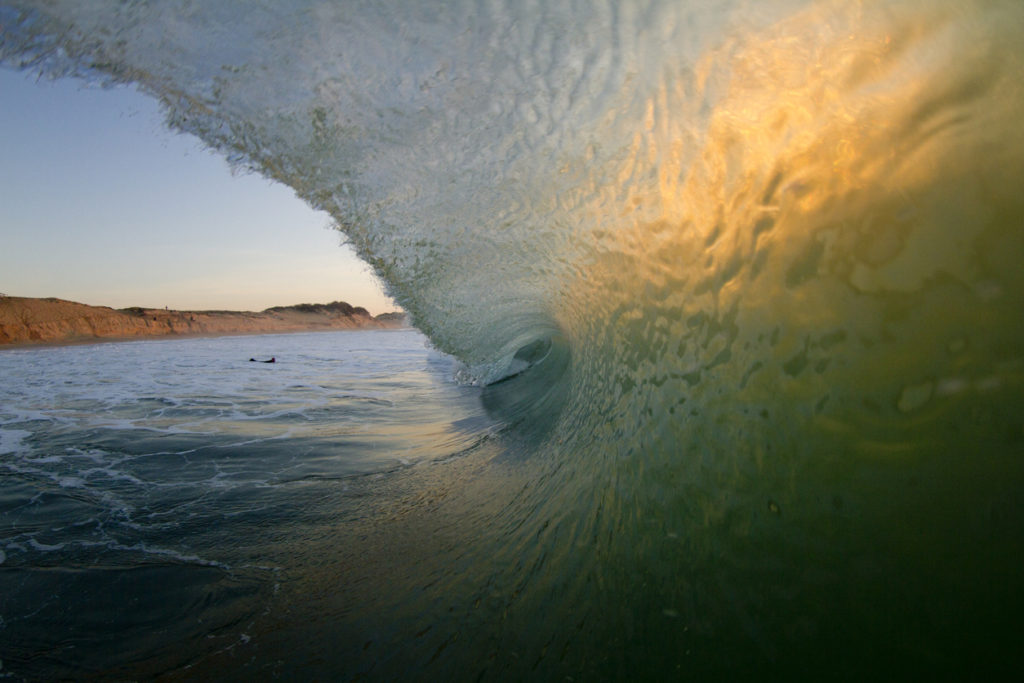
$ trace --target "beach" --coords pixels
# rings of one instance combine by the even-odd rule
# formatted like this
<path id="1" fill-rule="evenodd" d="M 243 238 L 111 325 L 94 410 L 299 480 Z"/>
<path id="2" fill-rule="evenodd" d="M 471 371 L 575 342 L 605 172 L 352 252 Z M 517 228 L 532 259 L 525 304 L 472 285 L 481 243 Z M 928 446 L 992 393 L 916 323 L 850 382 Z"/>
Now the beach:
<path id="1" fill-rule="evenodd" d="M 25 346 L 88 343 L 154 337 L 207 336 L 338 330 L 398 328 L 404 325 L 404 315 L 391 313 L 374 317 L 365 309 L 340 302 L 329 304 L 303 304 L 271 308 L 260 312 L 236 311 L 187 311 L 139 307 L 120 309 L 90 305 L 56 298 L 37 298 L 6 296 L 0 299 L 0 348 Z"/>

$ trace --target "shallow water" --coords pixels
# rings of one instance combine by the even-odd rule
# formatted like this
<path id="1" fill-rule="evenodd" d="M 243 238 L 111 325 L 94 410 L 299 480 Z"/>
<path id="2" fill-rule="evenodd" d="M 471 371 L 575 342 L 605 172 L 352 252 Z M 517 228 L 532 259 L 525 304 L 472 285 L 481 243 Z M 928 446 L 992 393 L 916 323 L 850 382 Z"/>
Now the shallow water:
<path id="1" fill-rule="evenodd" d="M 441 461 L 437 467 L 400 467 L 308 508 L 316 519 L 267 547 L 288 582 L 254 578 L 237 589 L 256 594 L 278 584 L 269 613 L 216 655 L 176 631 L 157 641 L 192 641 L 189 673 L 339 677 L 510 678 L 938 677 L 1004 675 L 1020 667 L 1024 464 L 1024 279 L 1022 86 L 1024 7 L 1020 2 L 633 2 L 577 5 L 557 2 L 334 3 L 296 0 L 253 9 L 249 2 L 194 6 L 10 2 L 0 7 L 0 61 L 48 75 L 136 85 L 163 102 L 170 127 L 198 136 L 233 162 L 285 183 L 312 205 L 327 211 L 433 345 L 459 358 L 457 395 L 413 407 L 469 419 L 467 432 L 405 433 L 402 419 L 389 423 L 387 465 Z M 231 381 L 185 419 L 214 430 L 210 443 L 240 443 L 252 427 L 258 469 L 228 468 L 227 475 L 275 486 L 293 471 L 377 467 L 374 455 L 352 464 L 319 463 L 313 446 L 285 466 L 280 455 L 316 442 L 316 429 L 288 415 L 314 415 L 321 393 L 278 386 L 248 407 Z M 172 656 L 130 671 L 181 670 Z M 321 425 L 328 440 L 346 428 L 340 416 Z M 244 620 L 229 609 L 221 618 L 229 634 Z M 271 426 L 239 419 L 267 411 Z M 174 405 L 125 409 L 174 414 Z"/>
<path id="2" fill-rule="evenodd" d="M 0 596 L 4 671 L 17 677 L 44 678 L 84 675 L 150 675 L 191 662 L 196 656 L 249 641 L 246 632 L 262 613 L 275 614 L 274 598 L 304 552 L 291 547 L 340 512 L 334 499 L 364 496 L 402 470 L 438 466 L 445 459 L 471 453 L 502 427 L 481 406 L 479 389 L 455 384 L 453 360 L 429 349 L 421 335 L 410 330 L 251 336 L 121 343 L 5 351 L 0 356 L 0 472 L 3 478 L 0 513 L 3 588 Z M 248 362 L 250 356 L 277 357 L 274 365 Z"/>

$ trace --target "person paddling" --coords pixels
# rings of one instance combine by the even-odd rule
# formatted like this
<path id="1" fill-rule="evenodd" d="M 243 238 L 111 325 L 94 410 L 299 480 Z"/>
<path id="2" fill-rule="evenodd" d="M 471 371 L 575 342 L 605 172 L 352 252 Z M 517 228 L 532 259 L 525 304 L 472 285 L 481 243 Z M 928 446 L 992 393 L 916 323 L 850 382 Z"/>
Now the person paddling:
<path id="1" fill-rule="evenodd" d="M 250 362 L 274 363 L 276 362 L 276 357 L 272 357 L 272 358 L 268 360 L 258 361 L 254 358 L 249 358 Z"/>

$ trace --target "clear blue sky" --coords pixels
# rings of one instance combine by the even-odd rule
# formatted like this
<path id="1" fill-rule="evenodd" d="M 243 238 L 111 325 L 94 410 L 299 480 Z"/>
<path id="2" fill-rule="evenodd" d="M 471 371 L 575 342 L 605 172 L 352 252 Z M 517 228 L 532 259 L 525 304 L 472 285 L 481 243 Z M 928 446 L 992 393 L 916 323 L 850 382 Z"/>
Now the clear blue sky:
<path id="1" fill-rule="evenodd" d="M 307 206 L 288 188 L 251 174 L 233 174 L 227 163 L 191 137 L 166 130 L 157 102 L 129 88 L 100 89 L 77 80 L 39 81 L 27 74 L 0 67 L 0 292 L 13 296 L 58 297 L 95 305 L 250 310 L 297 303 L 342 300 L 365 307 L 375 314 L 396 308 L 364 264 L 342 243 L 340 234 L 329 228 L 330 217 Z"/>

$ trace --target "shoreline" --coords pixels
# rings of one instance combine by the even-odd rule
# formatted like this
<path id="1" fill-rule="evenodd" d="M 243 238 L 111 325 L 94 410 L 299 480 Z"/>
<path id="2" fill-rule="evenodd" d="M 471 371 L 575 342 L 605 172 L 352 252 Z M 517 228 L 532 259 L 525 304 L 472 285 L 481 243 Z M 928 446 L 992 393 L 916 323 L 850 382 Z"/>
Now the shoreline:
<path id="1" fill-rule="evenodd" d="M 321 328 L 253 331 L 173 333 L 158 335 L 142 335 L 118 337 L 85 337 L 39 341 L 24 341 L 5 343 L 0 343 L 0 353 L 7 351 L 41 349 L 132 342 L 151 342 L 190 339 L 230 337 L 249 337 L 265 335 L 280 335 L 314 333 L 353 332 L 372 331 L 385 332 L 415 330 L 412 325 L 396 325 L 394 326 L 343 328 Z"/>
<path id="2" fill-rule="evenodd" d="M 108 307 L 98 307 L 55 298 L 1 297 L 0 302 L 0 349 L 75 345 L 121 341 L 199 337 L 236 336 L 283 333 L 372 329 L 391 329 L 408 327 L 404 313 L 389 313 L 373 316 L 364 309 L 339 301 L 328 304 L 301 304 L 275 307 L 259 312 L 237 311 L 185 311 L 136 307 L 116 310 Z"/>

